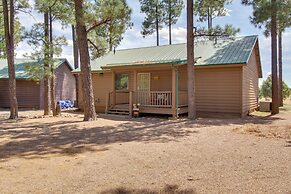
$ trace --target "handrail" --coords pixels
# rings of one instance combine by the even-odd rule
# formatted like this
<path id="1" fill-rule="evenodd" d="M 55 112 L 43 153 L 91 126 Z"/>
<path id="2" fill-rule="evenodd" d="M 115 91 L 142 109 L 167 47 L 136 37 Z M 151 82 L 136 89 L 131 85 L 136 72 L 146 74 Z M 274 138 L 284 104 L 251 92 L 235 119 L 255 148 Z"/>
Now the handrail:
<path id="1" fill-rule="evenodd" d="M 173 96 L 172 91 L 134 91 L 136 92 L 128 91 L 110 91 L 112 92 L 108 92 L 106 99 L 106 111 L 115 106 L 115 105 L 126 104 L 127 104 L 132 107 L 133 104 L 139 104 L 142 106 L 154 107 L 167 108 L 171 108 L 172 106 L 172 100 Z M 188 96 L 187 91 L 179 91 L 178 94 L 178 107 L 187 106 L 188 102 Z"/>

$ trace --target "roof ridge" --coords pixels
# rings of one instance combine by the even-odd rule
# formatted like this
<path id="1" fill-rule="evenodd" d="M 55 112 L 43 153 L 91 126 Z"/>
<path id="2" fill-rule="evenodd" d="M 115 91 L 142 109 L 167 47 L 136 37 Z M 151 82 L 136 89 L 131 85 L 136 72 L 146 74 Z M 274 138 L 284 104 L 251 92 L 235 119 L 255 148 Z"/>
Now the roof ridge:
<path id="1" fill-rule="evenodd" d="M 115 51 L 118 51 L 133 50 L 138 49 L 154 48 L 162 47 L 171 46 L 185 44 L 187 43 L 177 43 L 175 44 L 168 45 L 170 44 L 168 44 L 156 46 L 147 46 L 141 47 L 129 48 L 119 49 Z M 111 52 L 113 52 L 112 50 Z"/>
<path id="2" fill-rule="evenodd" d="M 162 45 L 156 46 L 146 46 L 142 47 L 128 48 L 120 49 L 116 50 L 116 52 L 119 51 L 126 51 L 130 50 L 143 49 L 152 48 L 167 47 L 179 45 L 186 44 L 186 42 L 182 43 L 177 43 L 169 45 L 169 44 Z M 255 35 L 251 35 L 243 36 L 245 35 L 234 37 L 236 39 L 250 37 L 258 37 L 258 35 L 254 34 Z M 211 42 L 214 40 L 207 40 L 204 42 Z M 112 51 L 108 53 L 113 53 L 113 51 Z"/>

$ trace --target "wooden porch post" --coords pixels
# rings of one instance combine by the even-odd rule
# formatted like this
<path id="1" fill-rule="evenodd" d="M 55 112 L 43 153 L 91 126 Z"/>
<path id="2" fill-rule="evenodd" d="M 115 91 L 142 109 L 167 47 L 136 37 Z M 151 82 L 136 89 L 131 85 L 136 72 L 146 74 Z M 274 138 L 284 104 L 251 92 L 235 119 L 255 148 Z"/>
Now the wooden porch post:
<path id="1" fill-rule="evenodd" d="M 177 76 L 176 78 L 177 69 L 174 67 L 172 67 L 172 116 L 173 118 L 177 118 L 178 117 L 177 106 L 177 101 L 176 103 L 177 99 L 177 78 L 176 80 Z"/>
<path id="2" fill-rule="evenodd" d="M 105 114 L 107 114 L 109 109 L 110 103 L 110 92 L 107 92 L 106 95 L 106 101 Z"/>
<path id="3" fill-rule="evenodd" d="M 112 92 L 113 90 L 112 97 L 112 105 L 115 106 L 116 102 L 116 97 L 115 82 L 115 73 L 116 72 L 112 71 Z"/>
<path id="4" fill-rule="evenodd" d="M 133 93 L 131 90 L 129 93 L 129 116 L 132 117 L 133 109 Z"/>
<path id="5" fill-rule="evenodd" d="M 136 98 L 137 92 L 137 70 L 134 70 L 133 74 L 134 72 L 133 77 L 133 104 L 136 103 L 137 103 L 136 100 L 137 96 Z"/>

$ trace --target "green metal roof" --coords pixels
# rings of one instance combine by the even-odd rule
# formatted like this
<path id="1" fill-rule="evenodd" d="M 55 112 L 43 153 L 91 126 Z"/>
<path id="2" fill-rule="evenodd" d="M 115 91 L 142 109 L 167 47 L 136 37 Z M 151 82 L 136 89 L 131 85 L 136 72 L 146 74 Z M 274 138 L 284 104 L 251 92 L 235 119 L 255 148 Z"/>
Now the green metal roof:
<path id="1" fill-rule="evenodd" d="M 30 79 L 31 77 L 30 75 L 25 72 L 25 67 L 28 65 L 43 65 L 43 62 L 29 59 L 15 59 L 15 71 L 16 79 Z M 7 79 L 8 77 L 8 69 L 7 60 L 5 59 L 0 59 L 0 79 Z M 56 59 L 54 66 L 56 68 L 65 62 L 67 62 L 67 60 L 65 59 Z"/>
<path id="2" fill-rule="evenodd" d="M 91 71 L 99 71 L 103 69 L 109 69 L 113 67 L 120 66 L 146 66 L 150 65 L 173 64 L 186 64 L 187 52 L 186 43 L 178 44 L 159 46 L 139 48 L 118 50 L 114 53 L 113 51 L 95 60 L 91 61 Z M 196 65 L 202 66 L 211 65 L 241 64 L 246 64 L 249 59 L 253 49 L 258 39 L 259 38 L 255 35 L 251 36 L 239 37 L 233 39 L 217 40 L 216 43 L 212 41 L 203 41 L 195 43 L 195 51 Z M 80 71 L 80 69 L 76 69 L 75 72 Z"/>

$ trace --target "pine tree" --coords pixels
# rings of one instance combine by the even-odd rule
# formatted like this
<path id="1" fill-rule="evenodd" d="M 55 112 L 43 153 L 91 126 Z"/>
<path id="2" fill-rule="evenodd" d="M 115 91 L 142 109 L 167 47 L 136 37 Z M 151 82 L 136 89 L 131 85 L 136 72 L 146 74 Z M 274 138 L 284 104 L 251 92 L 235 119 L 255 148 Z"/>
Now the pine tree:
<path id="1" fill-rule="evenodd" d="M 187 75 L 188 95 L 188 118 L 190 119 L 194 119 L 196 118 L 196 114 L 195 95 L 195 77 L 194 58 L 194 44 L 193 23 L 193 1 L 191 0 L 187 0 Z"/>
<path id="2" fill-rule="evenodd" d="M 171 46 L 172 42 L 172 25 L 176 24 L 181 14 L 183 7 L 184 7 L 183 0 L 162 0 L 162 2 L 161 2 L 163 6 L 162 6 L 164 10 L 164 16 L 163 14 L 164 19 L 163 20 L 166 26 L 168 26 L 169 30 L 169 43 Z"/>
<path id="3" fill-rule="evenodd" d="M 196 0 L 195 3 L 194 8 L 194 12 L 195 16 L 199 16 L 198 17 L 197 21 L 203 23 L 203 22 L 207 22 L 207 28 L 201 27 L 203 28 L 198 28 L 196 31 L 195 36 L 200 37 L 208 37 L 209 39 L 213 39 L 216 37 L 232 37 L 236 35 L 236 34 L 240 32 L 240 29 L 238 28 L 233 27 L 232 25 L 228 24 L 223 27 L 222 27 L 218 25 L 213 25 L 213 20 L 218 17 L 223 17 L 227 15 L 229 11 L 224 7 L 232 2 L 232 0 L 221 0 L 217 1 L 209 0 Z"/>
<path id="4" fill-rule="evenodd" d="M 56 103 L 55 86 L 54 59 L 54 55 L 59 56 L 61 52 L 61 46 L 65 45 L 66 43 L 64 36 L 60 37 L 53 37 L 53 21 L 57 19 L 64 23 L 70 21 L 70 13 L 68 8 L 59 0 L 35 0 L 35 9 L 44 15 L 44 20 L 42 24 L 37 24 L 33 26 L 33 30 L 25 35 L 29 39 L 29 44 L 36 48 L 31 57 L 35 59 L 40 60 L 40 56 L 44 64 L 43 68 L 44 68 L 43 80 L 44 90 L 43 97 L 44 95 L 44 115 L 49 115 L 52 109 L 54 117 L 56 115 Z M 32 68 L 28 68 L 28 70 L 34 73 L 36 69 L 33 66 Z"/>
<path id="5" fill-rule="evenodd" d="M 75 16 L 76 22 L 77 38 L 81 61 L 81 71 L 82 87 L 83 91 L 84 111 L 84 121 L 96 120 L 96 115 L 94 102 L 94 98 L 92 85 L 91 70 L 89 52 L 89 50 L 87 38 L 87 33 L 88 33 L 86 29 L 84 4 L 83 0 L 74 0 L 75 4 Z"/>
<path id="6" fill-rule="evenodd" d="M 146 16 L 142 24 L 142 30 L 141 32 L 144 37 L 152 34 L 155 32 L 156 32 L 156 36 L 157 46 L 159 46 L 159 30 L 163 28 L 162 27 L 164 22 L 164 17 L 163 12 L 164 10 L 162 2 L 159 0 L 150 0 L 152 1 L 144 0 L 140 0 L 141 8 L 141 12 L 146 14 Z"/>
<path id="7" fill-rule="evenodd" d="M 260 28 L 265 28 L 264 34 L 267 38 L 271 33 L 272 49 L 272 70 L 274 84 L 278 79 L 279 81 L 279 85 L 273 84 L 273 89 L 274 97 L 273 99 L 274 103 L 272 103 L 274 111 L 273 114 L 276 114 L 279 110 L 278 106 L 283 106 L 283 94 L 282 87 L 283 89 L 282 74 L 282 49 L 283 51 L 282 42 L 283 42 L 282 38 L 282 34 L 286 28 L 291 27 L 291 14 L 290 16 L 291 8 L 291 2 L 288 0 L 273 1 L 265 0 L 243 0 L 241 4 L 247 5 L 251 5 L 253 8 L 253 16 L 251 16 L 251 23 L 256 27 Z M 277 75 L 278 71 L 277 63 L 279 64 L 279 80 Z M 278 45 L 278 57 L 277 55 L 277 47 Z M 278 88 L 278 92 L 274 91 Z M 277 45 L 277 40 L 279 44 Z M 277 62 L 277 58 L 278 58 L 278 62 Z"/>
<path id="8" fill-rule="evenodd" d="M 88 36 L 87 36 L 89 44 L 90 54 L 91 58 L 94 59 L 99 57 L 103 55 L 109 51 L 111 51 L 118 46 L 123 38 L 124 32 L 133 25 L 131 21 L 131 10 L 127 4 L 125 0 L 107 0 L 105 1 L 101 1 L 93 5 L 94 9 L 89 13 L 86 14 L 92 15 L 88 19 L 88 24 L 93 26 L 88 30 Z M 92 25 L 91 22 L 95 22 L 97 25 Z"/>
<path id="9" fill-rule="evenodd" d="M 83 93 L 84 109 L 84 120 L 87 121 L 96 119 L 94 100 L 92 85 L 91 71 L 90 60 L 90 56 L 93 58 L 98 58 L 108 51 L 119 44 L 126 29 L 132 25 L 130 19 L 131 9 L 127 5 L 126 0 L 110 0 L 98 1 L 74 0 L 75 21 L 76 25 L 78 47 L 80 55 L 81 76 Z M 91 51 L 91 55 L 90 55 L 89 50 Z"/>
<path id="10" fill-rule="evenodd" d="M 5 40 L 4 20 L 2 12 L 3 12 L 2 6 L 2 2 L 1 1 L 0 8 L 0 58 L 5 58 L 7 57 L 6 53 Z M 19 19 L 16 15 L 14 23 L 14 44 L 16 48 L 18 44 L 22 39 L 22 36 L 24 32 L 24 27 L 20 24 Z"/>
<path id="11" fill-rule="evenodd" d="M 2 49 L 2 54 L 7 57 L 9 80 L 8 78 L 9 86 L 10 112 L 10 119 L 18 119 L 18 105 L 16 93 L 16 81 L 15 76 L 14 57 L 14 53 L 15 45 L 19 42 L 20 38 L 19 35 L 21 31 L 21 28 L 15 14 L 16 14 L 16 10 L 21 11 L 27 7 L 28 5 L 26 0 L 19 1 L 11 0 L 2 0 L 2 6 L 1 4 L 3 16 L 0 17 L 1 21 L 0 24 L 2 24 L 0 28 L 0 38 L 4 33 L 5 45 L 0 45 L 0 53 Z M 3 51 L 3 47 L 5 47 L 5 51 Z"/>

